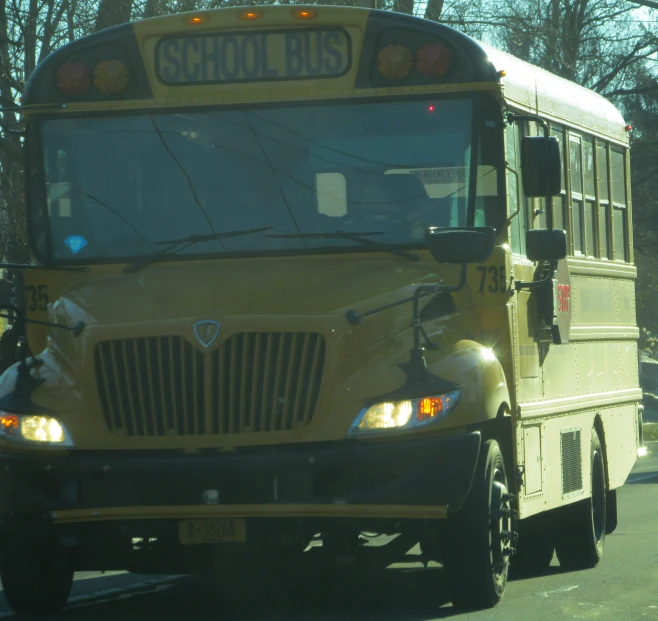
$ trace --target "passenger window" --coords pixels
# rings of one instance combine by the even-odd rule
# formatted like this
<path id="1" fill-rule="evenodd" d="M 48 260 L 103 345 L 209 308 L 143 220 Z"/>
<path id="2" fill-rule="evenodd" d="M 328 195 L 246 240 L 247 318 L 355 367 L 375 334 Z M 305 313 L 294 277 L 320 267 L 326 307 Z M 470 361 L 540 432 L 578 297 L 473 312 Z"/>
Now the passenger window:
<path id="1" fill-rule="evenodd" d="M 331 217 L 341 217 L 347 214 L 347 195 L 346 180 L 343 174 L 330 172 L 318 173 L 316 176 L 316 189 L 317 195 L 318 213 L 324 215 Z"/>
<path id="2" fill-rule="evenodd" d="M 585 229 L 584 224 L 582 164 L 582 150 L 581 139 L 579 135 L 569 134 L 569 152 L 571 195 L 571 221 L 572 227 L 574 255 L 585 254 L 586 248 L 584 234 Z"/>
<path id="3" fill-rule="evenodd" d="M 526 214 L 525 209 L 525 201 L 520 194 L 520 156 L 519 129 L 517 124 L 513 124 L 506 127 L 506 156 L 507 168 L 506 172 L 507 184 L 507 199 L 508 207 L 507 216 L 512 218 L 510 224 L 510 239 L 512 252 L 525 255 Z"/>
<path id="4" fill-rule="evenodd" d="M 564 211 L 566 202 L 566 178 L 564 174 L 565 165 L 564 152 L 564 132 L 563 128 L 555 126 L 551 126 L 551 135 L 555 136 L 558 139 L 560 152 L 560 156 L 563 168 L 563 173 L 561 176 L 561 195 L 552 198 L 553 222 L 554 228 L 565 229 Z"/>
<path id="5" fill-rule="evenodd" d="M 598 190 L 599 208 L 598 212 L 600 253 L 601 258 L 610 258 L 608 238 L 610 228 L 609 215 L 609 199 L 608 170 L 607 149 L 606 145 L 597 143 L 596 150 L 596 162 L 598 185 Z"/>
<path id="6" fill-rule="evenodd" d="M 610 150 L 611 165 L 612 186 L 613 208 L 613 251 L 615 260 L 623 261 L 627 261 L 627 223 L 626 192 L 624 162 L 624 152 L 612 149 Z"/>
<path id="7" fill-rule="evenodd" d="M 586 247 L 585 252 L 588 256 L 594 257 L 598 256 L 598 246 L 596 232 L 596 207 L 595 186 L 594 163 L 594 147 L 592 138 L 584 138 L 582 142 L 583 160 L 584 198 L 584 234 Z"/>

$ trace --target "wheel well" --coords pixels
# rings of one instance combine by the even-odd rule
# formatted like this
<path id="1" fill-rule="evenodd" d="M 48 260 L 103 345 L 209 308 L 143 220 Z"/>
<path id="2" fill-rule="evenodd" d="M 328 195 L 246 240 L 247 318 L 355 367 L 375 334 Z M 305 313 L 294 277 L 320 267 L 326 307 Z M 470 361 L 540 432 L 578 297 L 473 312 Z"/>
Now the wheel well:
<path id="1" fill-rule="evenodd" d="M 482 445 L 489 440 L 496 440 L 500 447 L 504 460 L 508 483 L 511 488 L 516 492 L 516 475 L 514 469 L 514 437 L 511 416 L 507 415 L 510 411 L 510 407 L 507 403 L 503 403 L 499 406 L 497 415 L 495 419 L 490 419 L 472 426 L 471 431 L 479 431 L 482 436 Z"/>
<path id="2" fill-rule="evenodd" d="M 602 449 L 604 465 L 606 488 L 610 490 L 609 481 L 608 462 L 607 457 L 607 451 L 604 428 L 602 420 L 599 414 L 596 414 L 594 422 L 594 428 L 596 431 L 600 440 Z"/>
<path id="3" fill-rule="evenodd" d="M 604 466 L 606 488 L 607 490 L 606 515 L 606 534 L 610 534 L 616 530 L 618 524 L 617 501 L 616 490 L 611 490 L 610 487 L 606 444 L 604 427 L 601 417 L 597 414 L 594 421 L 594 428 L 598 434 L 602 449 Z"/>

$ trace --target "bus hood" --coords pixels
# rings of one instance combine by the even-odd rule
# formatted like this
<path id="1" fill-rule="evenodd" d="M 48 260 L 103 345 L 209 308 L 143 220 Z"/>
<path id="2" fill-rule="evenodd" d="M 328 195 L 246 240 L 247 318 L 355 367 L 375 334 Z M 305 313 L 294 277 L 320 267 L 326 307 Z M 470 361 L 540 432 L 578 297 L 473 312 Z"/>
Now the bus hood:
<path id="1" fill-rule="evenodd" d="M 357 326 L 347 320 L 347 311 L 365 312 L 409 298 L 418 284 L 438 281 L 437 265 L 430 260 L 411 262 L 377 254 L 277 260 L 250 260 L 149 266 L 136 274 L 87 274 L 62 292 L 52 308 L 52 319 L 61 324 L 86 323 L 81 333 L 52 329 L 46 350 L 38 355 L 45 362 L 39 372 L 42 382 L 31 395 L 35 404 L 60 413 L 64 422 L 72 426 L 76 446 L 87 448 L 194 448 L 342 438 L 366 399 L 389 391 L 405 382 L 400 364 L 407 361 L 412 343 L 412 304 L 400 304 L 364 318 Z M 466 331 L 462 324 L 468 312 L 452 312 L 469 306 L 468 293 L 465 289 L 446 311 L 437 315 L 435 305 L 425 327 L 441 346 L 439 357 L 446 357 Z M 459 270 L 446 266 L 444 281 L 456 282 Z M 246 424 L 247 411 L 255 422 Z M 205 429 L 205 420 L 217 427 Z M 87 412 L 83 421 L 77 413 Z"/>
<path id="2" fill-rule="evenodd" d="M 298 323 L 331 324 L 332 332 L 348 325 L 345 312 L 352 309 L 361 313 L 395 302 L 411 295 L 417 284 L 438 281 L 437 264 L 430 259 L 413 262 L 383 255 L 342 255 L 334 256 L 275 259 L 248 259 L 201 263 L 156 264 L 145 267 L 139 273 L 92 276 L 73 284 L 65 291 L 53 308 L 54 319 L 60 323 L 74 324 L 84 321 L 86 333 L 98 330 L 115 332 L 114 338 L 121 338 L 124 331 L 136 337 L 142 327 L 151 334 L 153 326 L 182 322 L 190 325 L 198 321 L 216 321 L 227 327 L 238 323 L 247 331 L 277 330 L 296 331 Z M 389 333 L 395 333 L 411 324 L 411 308 L 408 304 L 391 313 L 386 313 Z M 357 329 L 367 331 L 367 323 L 378 323 L 376 316 L 363 322 Z M 446 274 L 446 280 L 451 283 L 458 277 L 456 272 Z"/>

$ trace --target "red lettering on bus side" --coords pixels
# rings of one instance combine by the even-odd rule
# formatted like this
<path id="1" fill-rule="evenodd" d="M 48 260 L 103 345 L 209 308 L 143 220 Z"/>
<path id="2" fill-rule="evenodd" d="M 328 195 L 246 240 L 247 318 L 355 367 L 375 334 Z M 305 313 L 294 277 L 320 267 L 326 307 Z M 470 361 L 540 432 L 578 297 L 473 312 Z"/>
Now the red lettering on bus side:
<path id="1" fill-rule="evenodd" d="M 569 312 L 570 290 L 570 286 L 566 285 L 558 285 L 558 300 L 559 304 L 558 311 L 561 312 Z"/>

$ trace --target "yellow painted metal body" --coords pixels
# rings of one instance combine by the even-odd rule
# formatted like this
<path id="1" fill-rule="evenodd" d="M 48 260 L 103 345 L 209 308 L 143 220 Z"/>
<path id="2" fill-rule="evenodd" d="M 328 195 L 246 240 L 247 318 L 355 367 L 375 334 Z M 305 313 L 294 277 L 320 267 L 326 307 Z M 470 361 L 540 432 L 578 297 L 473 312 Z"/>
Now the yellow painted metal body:
<path id="1" fill-rule="evenodd" d="M 397 306 L 352 326 L 345 320 L 348 309 L 362 313 L 409 296 L 418 284 L 458 281 L 458 268 L 438 265 L 425 250 L 419 262 L 408 262 L 381 252 L 284 257 L 242 258 L 156 263 L 134 274 L 123 274 L 121 265 L 95 265 L 87 273 L 27 271 L 25 282 L 35 301 L 28 317 L 65 323 L 86 322 L 82 335 L 30 325 L 29 338 L 34 352 L 43 352 L 42 384 L 33 394 L 34 402 L 56 412 L 69 430 L 79 451 L 170 449 L 192 453 L 206 449 L 229 451 L 242 447 L 344 440 L 351 424 L 369 399 L 400 386 L 406 378 L 399 365 L 407 361 L 412 341 L 410 305 Z M 500 232 L 494 253 L 485 265 L 469 266 L 467 285 L 454 296 L 456 309 L 426 323 L 424 328 L 440 349 L 426 352 L 429 370 L 437 376 L 463 386 L 463 398 L 456 410 L 439 423 L 411 432 L 374 434 L 367 442 L 463 432 L 499 416 L 511 418 L 515 465 L 526 472 L 519 508 L 522 517 L 572 501 L 561 492 L 561 433 L 566 428 L 582 428 L 583 456 L 589 449 L 589 430 L 599 416 L 604 432 L 610 489 L 622 485 L 633 464 L 637 446 L 635 408 L 639 400 L 634 293 L 635 268 L 627 263 L 580 258 L 569 259 L 573 288 L 572 343 L 560 346 L 542 341 L 534 302 L 528 292 L 513 292 L 513 280 L 531 280 L 535 265 L 510 250 L 507 228 Z M 485 92 L 514 111 L 539 114 L 626 145 L 619 114 L 605 100 L 554 76 L 548 90 L 542 81 L 545 74 L 513 58 L 491 51 L 492 62 L 508 75 L 500 82 L 360 89 L 354 86 L 364 37 L 369 10 L 318 7 L 317 18 L 302 23 L 284 6 L 267 6 L 258 22 L 240 20 L 236 9 L 206 12 L 202 25 L 187 25 L 180 15 L 133 24 L 153 96 L 150 101 L 72 102 L 67 109 L 50 115 L 78 112 L 110 113 L 164 108 L 192 110 L 196 107 L 413 95 Z M 346 74 L 336 79 L 213 85 L 167 86 L 156 78 L 155 46 L 165 34 L 301 27 L 341 25 L 351 37 L 353 61 Z M 253 338 L 248 343 L 266 359 L 269 339 L 286 332 L 303 368 L 317 366 L 319 338 L 326 352 L 318 389 L 317 404 L 313 412 L 298 400 L 288 422 L 277 419 L 276 404 L 266 403 L 258 426 L 249 411 L 236 416 L 216 410 L 211 387 L 221 381 L 214 365 L 232 338 Z M 162 423 L 163 433 L 128 434 L 107 422 L 99 394 L 104 375 L 96 353 L 103 342 L 119 341 L 107 356 L 143 356 L 143 365 L 153 365 L 136 342 L 148 338 L 162 360 L 164 348 L 189 347 L 194 352 L 192 377 L 206 383 L 203 405 L 185 398 L 173 406 L 183 425 L 172 425 L 163 412 L 124 407 L 112 413 L 115 419 L 136 429 Z M 326 507 L 261 505 L 245 509 L 231 506 L 98 510 L 98 519 L 223 516 L 445 517 L 445 508 L 334 506 Z M 194 339 L 193 324 L 201 319 L 222 322 L 219 338 L 206 349 Z M 147 381 L 124 379 L 134 403 L 143 403 L 153 388 Z M 56 520 L 66 522 L 94 520 L 94 510 L 59 511 Z M 250 386 L 236 386 L 228 410 L 237 411 Z M 172 377 L 188 360 L 168 355 Z M 276 378 L 288 360 L 266 360 Z M 588 464 L 583 460 L 583 495 L 588 495 Z M 5 444 L 4 451 L 31 452 Z M 586 92 L 592 106 L 581 100 Z M 191 388 L 181 383 L 182 395 Z"/>

